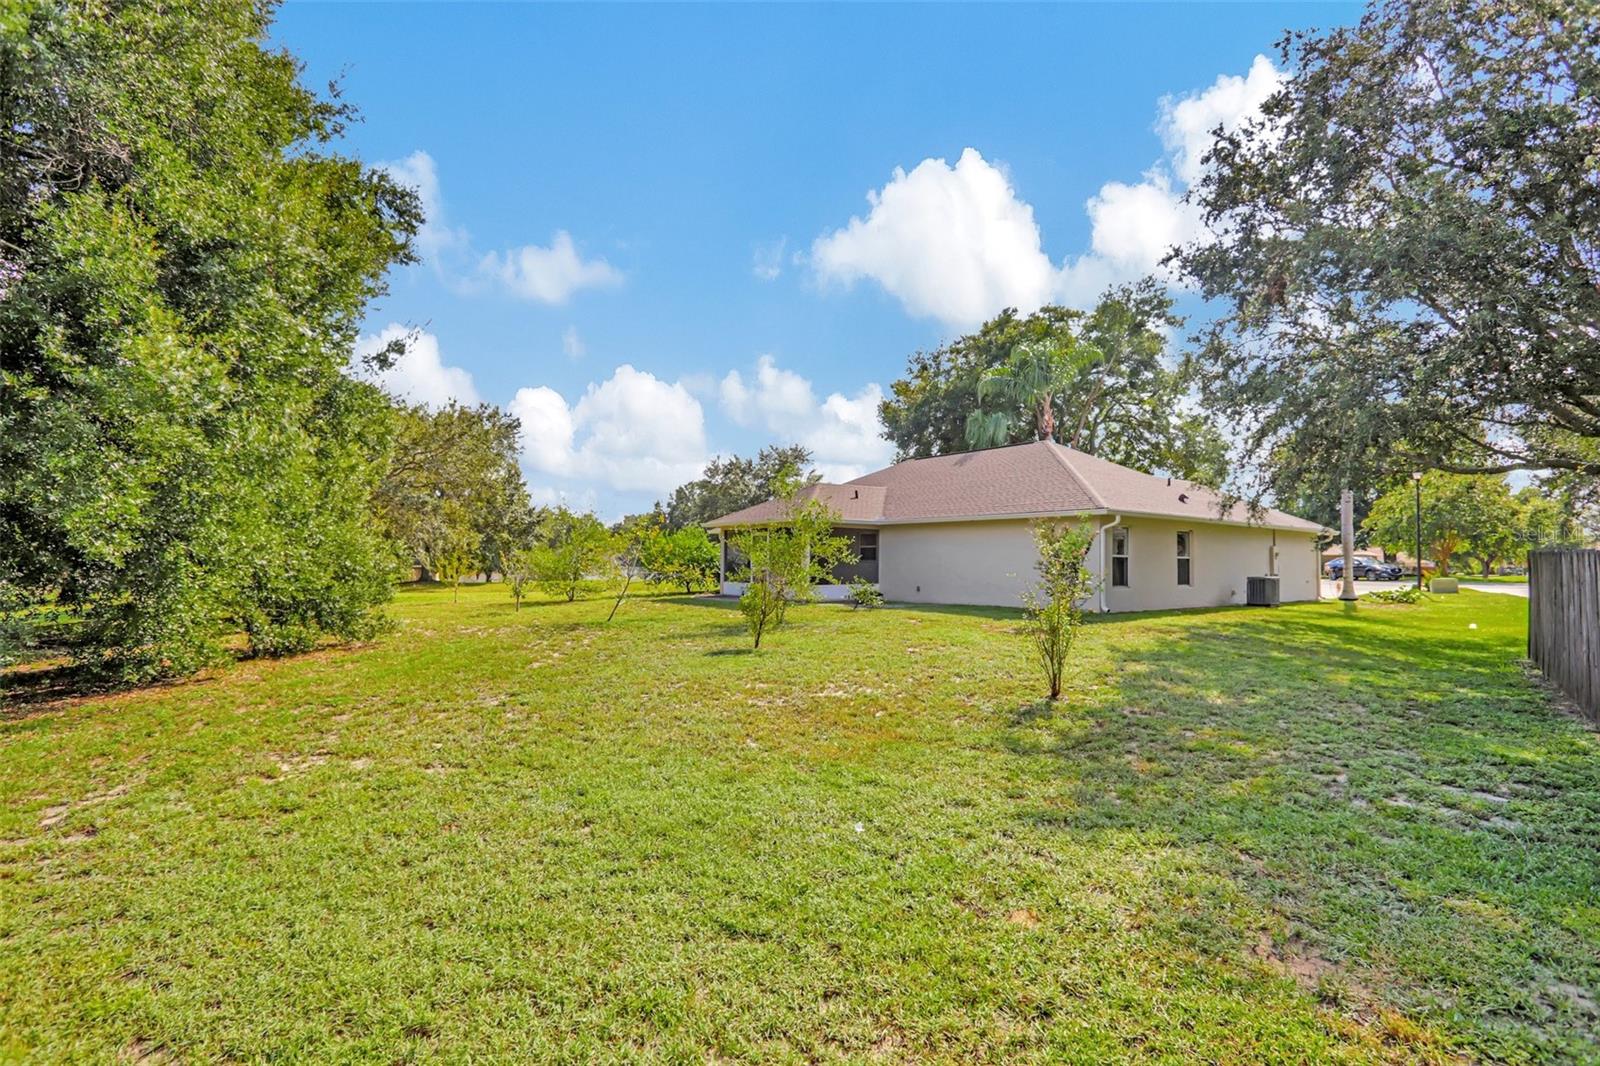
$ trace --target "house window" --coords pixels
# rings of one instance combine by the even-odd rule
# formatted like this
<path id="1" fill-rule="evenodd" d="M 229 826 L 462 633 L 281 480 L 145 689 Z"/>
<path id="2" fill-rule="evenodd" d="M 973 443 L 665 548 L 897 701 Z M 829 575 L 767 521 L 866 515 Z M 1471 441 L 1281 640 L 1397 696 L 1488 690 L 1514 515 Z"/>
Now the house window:
<path id="1" fill-rule="evenodd" d="M 862 580 L 872 583 L 878 582 L 879 534 L 875 531 L 835 530 L 835 533 L 848 541 L 850 551 L 856 557 L 854 562 L 836 564 L 830 571 L 830 581 L 834 584 L 848 584 L 856 580 Z"/>
<path id="2" fill-rule="evenodd" d="M 1111 565 L 1111 584 L 1116 587 L 1126 587 L 1129 583 L 1129 531 L 1124 528 L 1116 528 L 1111 531 L 1111 550 L 1112 554 Z"/>
<path id="3" fill-rule="evenodd" d="M 1177 585 L 1182 586 L 1192 586 L 1192 564 L 1191 549 L 1192 533 L 1188 531 L 1178 531 L 1177 536 L 1176 552 L 1177 556 Z"/>

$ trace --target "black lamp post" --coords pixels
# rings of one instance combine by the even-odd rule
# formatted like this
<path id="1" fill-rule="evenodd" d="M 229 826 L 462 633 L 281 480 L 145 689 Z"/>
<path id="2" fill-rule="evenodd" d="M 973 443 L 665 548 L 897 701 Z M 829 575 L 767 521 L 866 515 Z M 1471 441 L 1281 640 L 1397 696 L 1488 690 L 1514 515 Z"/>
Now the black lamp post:
<path id="1" fill-rule="evenodd" d="M 1421 481 L 1423 474 L 1419 471 L 1414 471 L 1411 476 L 1415 487 L 1415 554 L 1417 572 L 1416 577 L 1416 586 L 1419 591 L 1423 587 L 1421 512 Z"/>

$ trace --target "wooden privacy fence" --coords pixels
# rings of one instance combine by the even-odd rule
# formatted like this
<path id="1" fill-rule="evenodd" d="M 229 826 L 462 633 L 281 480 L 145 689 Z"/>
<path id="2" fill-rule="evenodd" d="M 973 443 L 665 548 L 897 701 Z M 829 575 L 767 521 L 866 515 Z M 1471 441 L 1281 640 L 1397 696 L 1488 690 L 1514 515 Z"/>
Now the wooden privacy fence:
<path id="1" fill-rule="evenodd" d="M 1586 549 L 1578 550 L 1542 550 L 1529 553 L 1529 657 L 1544 675 L 1575 700 L 1589 717 L 1600 721 L 1600 550 Z"/>

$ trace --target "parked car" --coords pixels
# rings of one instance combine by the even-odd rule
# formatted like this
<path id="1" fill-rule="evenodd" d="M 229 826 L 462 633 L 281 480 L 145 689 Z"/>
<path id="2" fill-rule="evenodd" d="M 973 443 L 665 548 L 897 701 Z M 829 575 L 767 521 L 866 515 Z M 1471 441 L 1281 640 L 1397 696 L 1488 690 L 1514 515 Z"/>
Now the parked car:
<path id="1" fill-rule="evenodd" d="M 1353 564 L 1352 575 L 1355 580 L 1398 580 L 1402 575 L 1401 567 L 1363 557 L 1356 557 Z M 1326 569 L 1329 577 L 1336 580 L 1342 578 L 1344 561 L 1337 558 L 1327 562 Z"/>

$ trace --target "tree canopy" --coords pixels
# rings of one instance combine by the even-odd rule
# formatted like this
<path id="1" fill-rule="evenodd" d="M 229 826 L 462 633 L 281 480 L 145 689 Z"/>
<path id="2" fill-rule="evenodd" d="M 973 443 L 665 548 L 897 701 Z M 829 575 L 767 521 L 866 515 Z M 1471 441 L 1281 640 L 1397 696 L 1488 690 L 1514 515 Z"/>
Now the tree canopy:
<path id="1" fill-rule="evenodd" d="M 1421 479 L 1421 531 L 1424 553 L 1446 574 L 1454 562 L 1472 561 L 1486 575 L 1497 563 L 1523 560 L 1530 549 L 1572 546 L 1580 541 L 1581 531 L 1560 504 L 1530 486 L 1514 493 L 1503 476 L 1453 474 L 1431 470 Z M 1414 552 L 1418 515 L 1415 487 L 1410 482 L 1398 483 L 1375 501 L 1362 527 L 1369 540 L 1389 551 Z"/>
<path id="2" fill-rule="evenodd" d="M 616 570 L 616 553 L 624 538 L 611 532 L 594 514 L 573 512 L 562 506 L 551 514 L 544 525 L 544 540 L 533 549 L 531 568 L 536 582 L 548 593 L 561 596 L 570 602 L 588 588 L 611 578 Z"/>
<path id="3" fill-rule="evenodd" d="M 434 411 L 420 405 L 396 408 L 394 441 L 384 474 L 374 496 L 374 506 L 386 534 L 407 554 L 406 563 L 415 562 L 431 573 L 439 573 L 440 551 L 449 550 L 456 559 L 464 549 L 468 554 L 467 571 L 504 572 L 510 553 L 533 539 L 544 516 L 530 503 L 519 465 L 519 420 L 489 403 L 472 406 L 452 403 Z"/>
<path id="4" fill-rule="evenodd" d="M 764 447 L 754 460 L 735 455 L 711 460 L 700 478 L 680 486 L 672 494 L 665 510 L 667 526 L 672 529 L 701 524 L 712 519 L 776 497 L 785 479 L 810 469 L 811 453 L 801 445 Z M 817 480 L 816 473 L 806 473 L 805 480 Z"/>
<path id="5" fill-rule="evenodd" d="M 389 589 L 386 549 L 370 526 L 368 504 L 388 436 L 385 402 L 376 390 L 343 375 L 363 312 L 391 264 L 407 261 L 420 213 L 416 195 L 331 148 L 352 111 L 301 86 L 295 58 L 267 45 L 269 7 L 237 0 L 186 4 L 11 5 L 0 18 L 0 494 L 0 613 L 16 624 L 47 603 L 79 613 L 78 657 L 94 669 L 129 681 L 187 672 L 220 654 L 223 634 L 242 628 L 257 653 L 304 648 L 324 634 L 352 636 L 369 630 Z"/>
<path id="6" fill-rule="evenodd" d="M 682 587 L 686 594 L 714 584 L 719 568 L 718 546 L 701 526 L 695 525 L 668 531 L 658 526 L 649 527 L 639 539 L 638 563 L 652 580 Z"/>
<path id="7" fill-rule="evenodd" d="M 1216 237 L 1180 251 L 1175 261 L 1224 312 L 1210 329 L 1196 366 L 1207 402 L 1221 418 L 1243 427 L 1272 489 L 1321 495 L 1340 483 L 1367 490 L 1394 473 L 1431 467 L 1461 473 L 1493 473 L 1528 467 L 1600 475 L 1600 357 L 1600 8 L 1577 0 L 1379 0 L 1354 27 L 1288 35 L 1281 48 L 1290 77 L 1264 106 L 1262 120 L 1220 136 L 1192 193 Z"/>
<path id="8" fill-rule="evenodd" d="M 1024 317 L 1009 309 L 970 335 L 957 338 L 941 348 L 911 355 L 906 376 L 894 382 L 879 412 L 888 437 L 903 460 L 1048 437 L 1125 465 L 1216 483 L 1226 474 L 1225 444 L 1207 419 L 1187 405 L 1191 371 L 1168 351 L 1167 335 L 1180 324 L 1167 293 L 1149 280 L 1109 291 L 1089 315 L 1052 305 Z M 975 420 L 985 432 L 968 436 Z"/>

